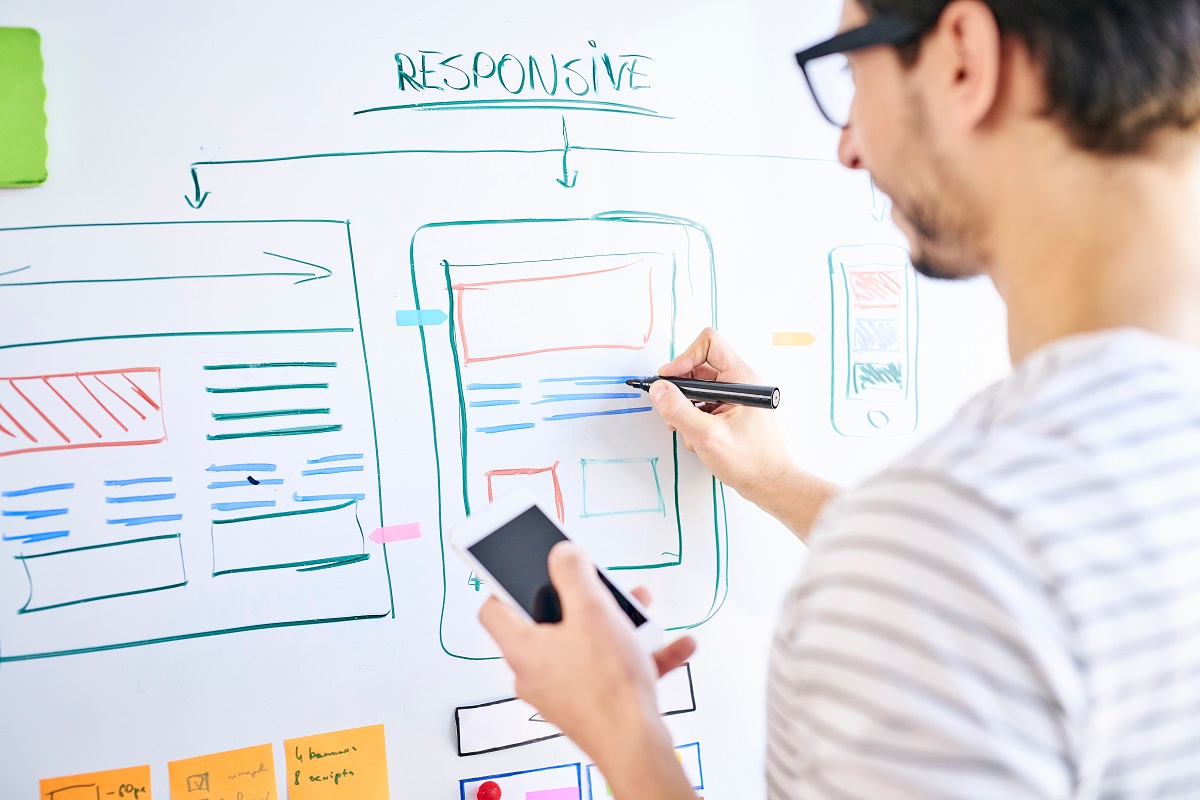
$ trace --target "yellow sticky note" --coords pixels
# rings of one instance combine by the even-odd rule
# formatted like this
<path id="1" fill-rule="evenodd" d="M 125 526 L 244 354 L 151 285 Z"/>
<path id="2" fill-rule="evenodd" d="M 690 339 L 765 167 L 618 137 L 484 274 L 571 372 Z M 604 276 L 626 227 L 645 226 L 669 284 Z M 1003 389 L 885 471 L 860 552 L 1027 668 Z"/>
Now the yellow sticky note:
<path id="1" fill-rule="evenodd" d="M 40 797 L 44 800 L 89 800 L 115 798 L 119 800 L 151 800 L 149 765 L 110 770 L 40 780 Z"/>
<path id="2" fill-rule="evenodd" d="M 349 800 L 389 800 L 389 793 L 384 734 L 384 725 L 371 726 L 285 740 L 288 795 L 289 800 L 332 800 L 338 798 Z"/>
<path id="3" fill-rule="evenodd" d="M 170 797 L 174 800 L 185 798 L 192 800 L 220 800 L 224 798 L 240 798 L 244 800 L 274 800 L 276 792 L 272 744 L 251 747 L 168 762 Z"/>
<path id="4" fill-rule="evenodd" d="M 777 347 L 805 347 L 810 346 L 815 342 L 815 338 L 811 333 L 803 332 L 774 332 L 772 337 L 773 345 Z"/>

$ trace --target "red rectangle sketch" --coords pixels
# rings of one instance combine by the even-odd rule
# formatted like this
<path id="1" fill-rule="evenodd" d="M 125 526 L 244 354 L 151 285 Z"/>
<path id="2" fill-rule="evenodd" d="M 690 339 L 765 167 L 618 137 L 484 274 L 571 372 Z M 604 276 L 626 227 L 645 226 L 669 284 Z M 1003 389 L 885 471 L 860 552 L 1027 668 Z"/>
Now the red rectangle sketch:
<path id="1" fill-rule="evenodd" d="M 0 377 L 0 457 L 27 453 L 95 447 L 142 445 L 166 441 L 166 433 L 162 410 L 160 369 L 154 366 L 124 369 L 18 377 Z"/>
<path id="2" fill-rule="evenodd" d="M 557 473 L 558 461 L 549 467 L 535 468 L 501 469 L 485 472 L 489 502 L 512 491 L 521 490 L 531 491 L 546 507 L 552 502 L 560 523 L 565 523 L 565 510 L 562 491 Z"/>
<path id="3" fill-rule="evenodd" d="M 855 267 L 847 270 L 850 287 L 854 300 L 854 307 L 860 309 L 898 309 L 903 291 L 900 275 L 895 268 Z"/>
<path id="4" fill-rule="evenodd" d="M 561 275 L 454 284 L 455 319 L 462 348 L 462 364 L 569 350 L 600 349 L 644 349 L 654 327 L 653 275 L 651 266 L 644 258 L 618 267 Z"/>

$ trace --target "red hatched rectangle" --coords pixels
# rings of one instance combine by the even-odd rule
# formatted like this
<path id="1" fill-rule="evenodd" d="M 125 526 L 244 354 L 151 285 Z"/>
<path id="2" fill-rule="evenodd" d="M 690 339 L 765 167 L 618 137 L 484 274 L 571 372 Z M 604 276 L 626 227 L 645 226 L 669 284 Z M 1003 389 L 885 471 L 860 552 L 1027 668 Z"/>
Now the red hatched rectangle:
<path id="1" fill-rule="evenodd" d="M 155 444 L 166 440 L 161 394 L 161 370 L 155 366 L 122 369 L 0 378 L 0 457 L 26 453 L 85 448 Z"/>
<path id="2" fill-rule="evenodd" d="M 852 268 L 847 270 L 849 278 L 850 287 L 854 297 L 854 307 L 860 309 L 895 309 L 899 307 L 903 289 L 898 271 L 894 268 Z"/>

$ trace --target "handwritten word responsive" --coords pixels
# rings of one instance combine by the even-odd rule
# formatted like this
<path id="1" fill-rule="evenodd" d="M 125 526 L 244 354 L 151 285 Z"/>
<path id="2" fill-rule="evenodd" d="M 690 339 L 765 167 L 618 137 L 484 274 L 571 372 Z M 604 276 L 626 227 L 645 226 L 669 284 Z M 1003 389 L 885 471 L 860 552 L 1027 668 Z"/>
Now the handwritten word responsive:
<path id="1" fill-rule="evenodd" d="M 419 50 L 412 54 L 398 52 L 394 55 L 399 91 L 441 91 L 468 92 L 485 91 L 495 95 L 553 98 L 594 96 L 603 93 L 629 93 L 651 88 L 647 68 L 653 58 L 640 54 L 610 54 L 599 49 L 595 40 L 588 40 L 585 54 L 516 55 L 511 53 L 495 54 L 482 51 L 448 54 L 434 50 Z"/>

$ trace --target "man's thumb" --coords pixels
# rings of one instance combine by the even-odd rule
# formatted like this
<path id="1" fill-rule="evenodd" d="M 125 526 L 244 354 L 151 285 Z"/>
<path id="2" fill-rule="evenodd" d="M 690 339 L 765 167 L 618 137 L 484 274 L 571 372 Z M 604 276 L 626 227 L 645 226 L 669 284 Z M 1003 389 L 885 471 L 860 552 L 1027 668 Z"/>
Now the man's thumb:
<path id="1" fill-rule="evenodd" d="M 699 409 L 683 395 L 679 388 L 669 381 L 659 380 L 651 385 L 649 393 L 652 404 L 665 421 L 687 437 L 707 428 L 713 421 L 709 415 Z"/>

